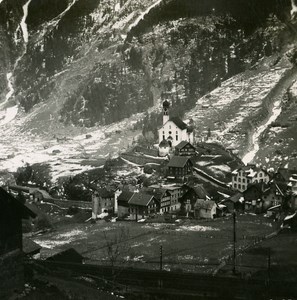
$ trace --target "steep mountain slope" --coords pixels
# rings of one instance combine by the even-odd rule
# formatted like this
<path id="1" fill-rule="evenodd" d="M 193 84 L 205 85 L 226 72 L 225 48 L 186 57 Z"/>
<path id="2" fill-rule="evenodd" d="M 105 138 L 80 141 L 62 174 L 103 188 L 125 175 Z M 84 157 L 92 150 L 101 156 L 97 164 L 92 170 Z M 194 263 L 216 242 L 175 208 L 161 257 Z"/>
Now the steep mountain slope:
<path id="1" fill-rule="evenodd" d="M 0 52 L 0 96 L 1 100 L 0 127 L 11 138 L 7 144 L 7 137 L 3 137 L 2 146 L 6 141 L 6 151 L 17 156 L 21 153 L 18 141 L 27 141 L 27 151 L 33 151 L 35 139 L 40 143 L 56 143 L 52 135 L 73 137 L 98 130 L 101 140 L 91 146 L 99 148 L 108 142 L 103 131 L 119 127 L 113 123 L 129 118 L 122 123 L 129 128 L 155 132 L 160 120 L 159 106 L 161 98 L 168 97 L 173 103 L 172 113 L 181 115 L 201 102 L 205 106 L 222 106 L 225 112 L 224 117 L 230 120 L 251 104 L 251 99 L 246 97 L 249 92 L 248 86 L 242 96 L 242 101 L 237 102 L 236 106 L 220 103 L 220 99 L 209 97 L 198 99 L 215 88 L 227 86 L 224 81 L 241 72 L 246 72 L 233 79 L 243 78 L 244 85 L 258 84 L 257 79 L 270 82 L 257 101 L 257 106 L 261 107 L 261 102 L 269 91 L 291 66 L 289 62 L 281 61 L 279 57 L 285 53 L 295 38 L 295 26 L 292 20 L 294 9 L 290 0 L 257 1 L 229 0 L 75 0 L 31 0 L 27 1 L 1 0 L 0 5 L 0 41 L 2 46 Z M 195 118 L 198 114 L 196 135 L 201 137 L 210 125 L 207 120 L 210 115 L 199 107 L 187 116 Z M 243 153 L 248 141 L 247 136 L 234 145 Z M 125 143 L 130 143 L 135 135 L 131 130 Z M 248 118 L 257 111 L 249 108 Z M 32 156 L 29 161 L 36 161 L 37 157 Z M 102 155 L 109 153 L 107 148 Z M 93 150 L 89 155 L 96 155 Z M 239 122 L 244 128 L 244 122 Z M 39 156 L 38 161 L 44 160 Z"/>

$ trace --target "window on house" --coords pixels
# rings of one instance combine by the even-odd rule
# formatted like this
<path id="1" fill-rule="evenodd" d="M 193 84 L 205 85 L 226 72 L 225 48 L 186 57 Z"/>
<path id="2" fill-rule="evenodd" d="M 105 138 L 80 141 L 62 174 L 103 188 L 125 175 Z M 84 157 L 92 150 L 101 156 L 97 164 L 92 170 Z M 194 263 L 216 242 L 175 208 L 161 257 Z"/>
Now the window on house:
<path id="1" fill-rule="evenodd" d="M 235 188 L 237 188 L 237 184 L 235 182 L 234 187 Z"/>
<path id="2" fill-rule="evenodd" d="M 241 189 L 241 184 L 240 185 L 239 183 L 238 188 Z"/>
<path id="3" fill-rule="evenodd" d="M 245 183 L 245 178 L 244 179 L 243 177 L 242 182 Z"/>
<path id="4" fill-rule="evenodd" d="M 263 174 L 261 173 L 260 172 L 259 177 L 263 177 Z"/>
<path id="5" fill-rule="evenodd" d="M 178 135 L 176 135 L 176 141 L 178 141 Z"/>

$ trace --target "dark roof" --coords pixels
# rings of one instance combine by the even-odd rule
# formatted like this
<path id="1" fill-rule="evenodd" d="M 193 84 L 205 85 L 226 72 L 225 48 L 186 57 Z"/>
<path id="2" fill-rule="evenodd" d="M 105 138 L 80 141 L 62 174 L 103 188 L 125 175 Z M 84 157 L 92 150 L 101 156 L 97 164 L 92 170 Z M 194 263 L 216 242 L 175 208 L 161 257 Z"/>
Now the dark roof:
<path id="1" fill-rule="evenodd" d="M 215 204 L 216 206 L 215 201 L 210 200 L 206 200 L 198 199 L 196 202 L 194 207 L 199 209 L 203 208 L 204 209 L 211 209 Z"/>
<path id="2" fill-rule="evenodd" d="M 163 108 L 169 108 L 170 106 L 170 102 L 166 100 L 163 102 Z"/>
<path id="3" fill-rule="evenodd" d="M 128 202 L 134 194 L 133 192 L 128 191 L 124 191 L 118 196 L 117 200 L 119 201 Z"/>
<path id="4" fill-rule="evenodd" d="M 186 164 L 188 162 L 189 158 L 184 156 L 173 156 L 169 162 L 167 166 L 170 167 L 176 167 L 183 168 Z"/>
<path id="5" fill-rule="evenodd" d="M 155 198 L 153 195 L 146 193 L 140 192 L 136 192 L 138 193 L 134 193 L 133 197 L 129 200 L 129 204 L 142 206 L 146 206 L 150 203 L 152 199 L 156 199 Z"/>
<path id="6" fill-rule="evenodd" d="M 46 259 L 49 260 L 56 261 L 69 262 L 74 262 L 81 261 L 83 260 L 83 256 L 77 252 L 74 248 L 70 248 L 65 250 L 51 256 Z"/>
<path id="7" fill-rule="evenodd" d="M 190 142 L 186 141 L 182 141 L 177 145 L 174 147 L 179 150 L 183 148 L 187 145 L 189 144 L 191 147 L 195 149 L 195 148 Z"/>
<path id="8" fill-rule="evenodd" d="M 179 117 L 173 117 L 169 119 L 171 120 L 169 121 L 171 121 L 178 127 L 183 130 L 186 129 L 187 129 L 187 124 L 182 121 Z"/>
<path id="9" fill-rule="evenodd" d="M 37 254 L 40 250 L 42 247 L 38 244 L 36 243 L 32 240 L 28 238 L 23 238 L 23 252 L 26 254 Z"/>
<path id="10" fill-rule="evenodd" d="M 10 203 L 8 204 L 12 203 L 12 204 L 15 208 L 21 212 L 21 214 L 22 218 L 26 219 L 29 217 L 35 218 L 36 216 L 36 215 L 32 210 L 25 206 L 22 202 L 15 198 L 5 190 L 4 189 L 0 187 L 0 201 L 4 201 Z"/>
<path id="11" fill-rule="evenodd" d="M 242 193 L 238 192 L 240 193 L 237 193 L 228 199 L 226 201 L 230 200 L 235 203 L 239 202 L 239 200 L 243 197 Z"/>
<path id="12" fill-rule="evenodd" d="M 296 173 L 296 171 L 291 170 L 287 168 L 279 168 L 276 174 L 277 174 L 277 173 L 281 175 L 286 182 L 288 182 L 290 178 L 293 173 Z"/>
<path id="13" fill-rule="evenodd" d="M 198 198 L 203 199 L 205 199 L 208 194 L 206 190 L 204 189 L 203 185 L 197 185 L 193 187 L 193 189 Z"/>
<path id="14" fill-rule="evenodd" d="M 164 188 L 157 188 L 149 187 L 147 191 L 145 192 L 152 195 L 156 198 L 156 200 L 160 201 L 164 196 L 165 194 L 170 195 L 169 191 Z"/>

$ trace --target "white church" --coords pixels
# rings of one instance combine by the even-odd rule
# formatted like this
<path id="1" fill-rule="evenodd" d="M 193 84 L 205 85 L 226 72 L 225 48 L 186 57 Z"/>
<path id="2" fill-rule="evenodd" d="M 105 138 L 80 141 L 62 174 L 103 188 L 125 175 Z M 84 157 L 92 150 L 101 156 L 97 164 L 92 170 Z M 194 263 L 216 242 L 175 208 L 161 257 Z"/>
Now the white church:
<path id="1" fill-rule="evenodd" d="M 169 117 L 169 112 L 170 104 L 166 99 L 163 103 L 163 126 L 158 130 L 159 140 L 159 156 L 166 156 L 171 149 L 175 148 L 180 142 L 185 141 L 189 142 L 193 145 L 194 139 L 194 135 L 193 128 L 190 127 L 185 123 L 178 117 Z"/>

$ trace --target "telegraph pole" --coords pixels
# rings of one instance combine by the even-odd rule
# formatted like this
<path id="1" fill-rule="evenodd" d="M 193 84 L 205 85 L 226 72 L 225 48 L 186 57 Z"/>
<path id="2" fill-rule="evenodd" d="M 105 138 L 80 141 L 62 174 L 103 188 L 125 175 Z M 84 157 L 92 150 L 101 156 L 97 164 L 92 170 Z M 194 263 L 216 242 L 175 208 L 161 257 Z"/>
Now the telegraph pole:
<path id="1" fill-rule="evenodd" d="M 268 251 L 268 283 L 270 283 L 271 269 L 271 249 L 269 246 Z"/>
<path id="2" fill-rule="evenodd" d="M 236 212 L 234 209 L 233 216 L 233 272 L 235 275 L 236 271 Z"/>
<path id="3" fill-rule="evenodd" d="M 162 271 L 162 267 L 163 261 L 162 262 L 163 256 L 163 249 L 161 244 L 160 249 L 160 271 Z"/>

